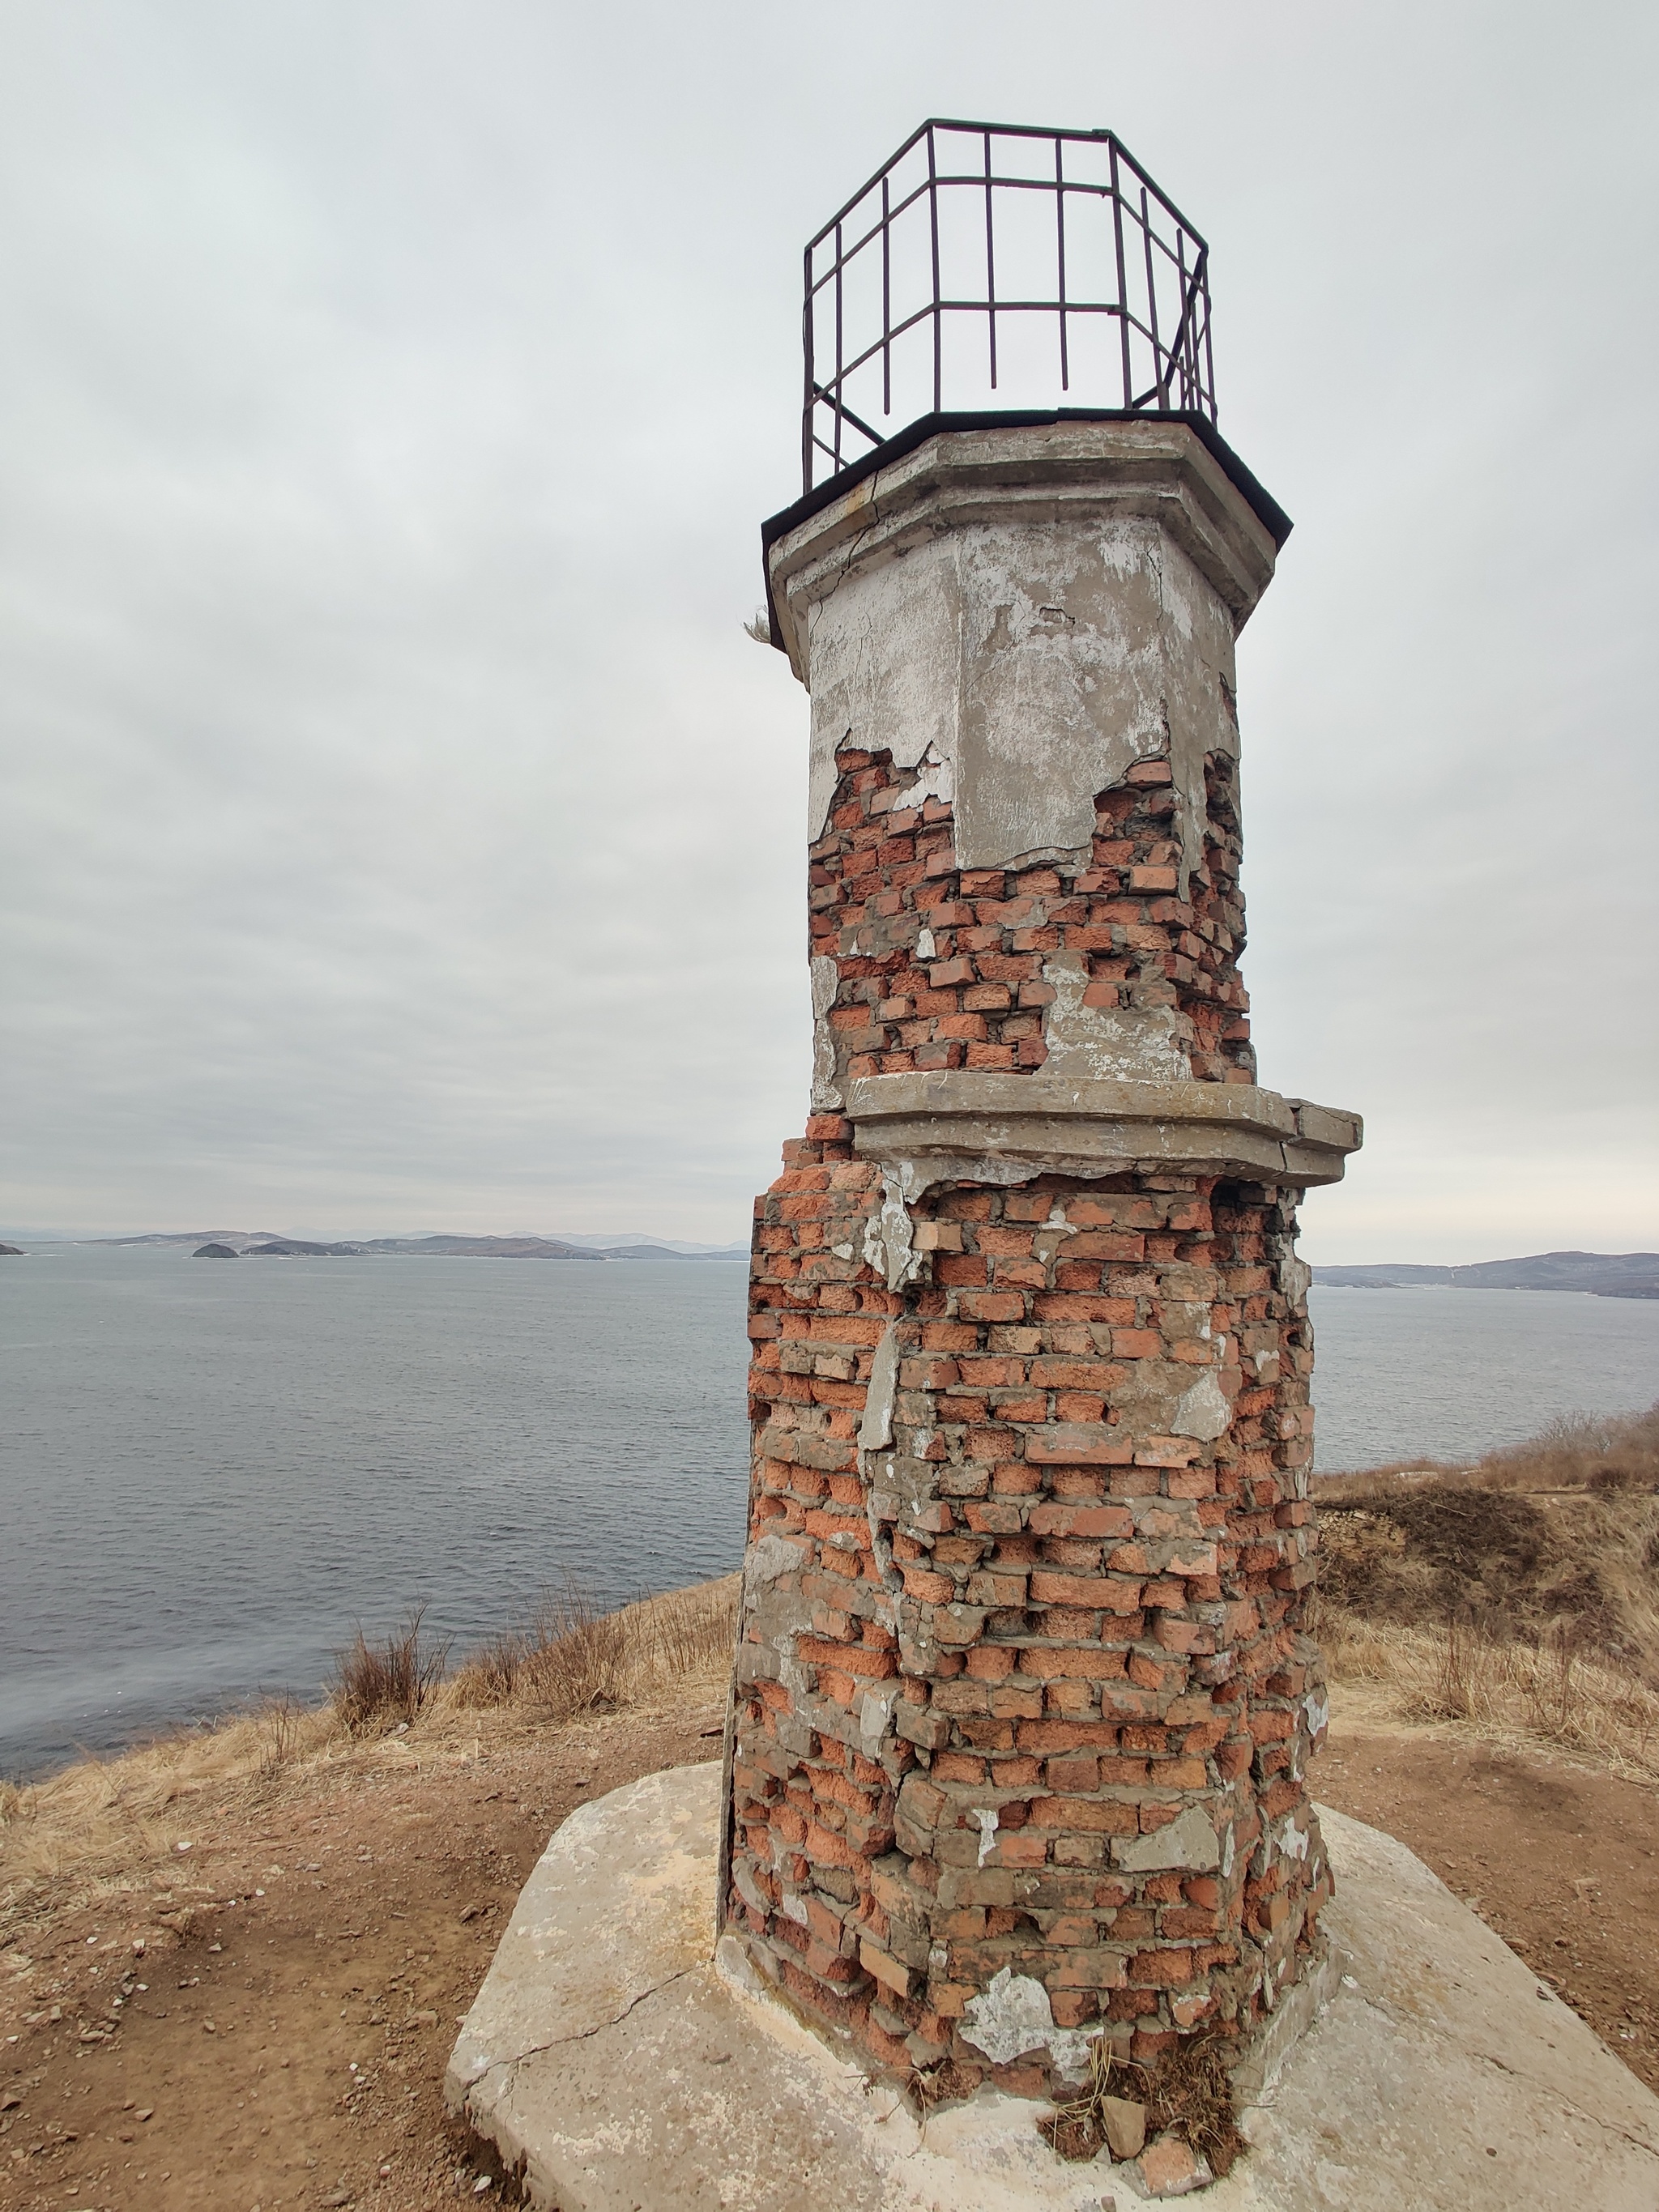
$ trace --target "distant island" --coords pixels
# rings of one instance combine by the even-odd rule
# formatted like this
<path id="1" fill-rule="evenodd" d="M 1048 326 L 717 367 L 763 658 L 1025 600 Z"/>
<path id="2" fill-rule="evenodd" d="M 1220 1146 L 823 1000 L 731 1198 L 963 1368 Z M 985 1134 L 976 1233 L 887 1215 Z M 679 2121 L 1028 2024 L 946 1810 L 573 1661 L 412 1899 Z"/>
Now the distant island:
<path id="1" fill-rule="evenodd" d="M 612 1243 L 538 1236 L 470 1236 L 436 1234 L 422 1237 L 330 1242 L 289 1237 L 277 1232 L 220 1230 L 185 1232 L 156 1232 L 87 1241 L 107 1247 L 187 1249 L 197 1258 L 357 1256 L 467 1256 L 587 1261 L 675 1261 L 736 1257 L 746 1253 L 747 1246 L 707 1247 L 631 1236 Z M 16 1249 L 0 1245 L 0 1254 Z"/>
<path id="2" fill-rule="evenodd" d="M 1385 1263 L 1348 1266 L 1316 1266 L 1312 1270 L 1316 1284 L 1331 1287 L 1378 1289 L 1429 1287 L 1573 1291 L 1607 1297 L 1659 1298 L 1659 1253 L 1603 1255 L 1577 1251 L 1561 1251 L 1515 1259 L 1456 1266 Z"/>

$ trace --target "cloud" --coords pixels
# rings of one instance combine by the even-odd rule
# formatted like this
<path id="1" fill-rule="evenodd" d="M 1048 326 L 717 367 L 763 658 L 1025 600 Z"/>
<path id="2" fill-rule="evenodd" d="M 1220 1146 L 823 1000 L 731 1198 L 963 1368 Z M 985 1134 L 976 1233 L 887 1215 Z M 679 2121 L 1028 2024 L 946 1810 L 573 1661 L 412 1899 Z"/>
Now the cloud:
<path id="1" fill-rule="evenodd" d="M 1655 591 L 1655 430 L 1642 392 L 1653 348 L 1653 23 L 1637 8 L 1548 9 L 1407 6 L 1379 17 L 1288 4 L 1147 11 L 1062 1 L 1041 27 L 988 5 L 850 6 L 827 27 L 743 6 L 596 11 L 417 0 L 249 11 L 180 3 L 95 14 L 0 7 L 0 924 L 5 931 L 0 1214 L 19 1222 L 132 1228 L 218 1219 L 328 1228 L 620 1226 L 731 1237 L 805 1112 L 804 696 L 738 626 L 758 598 L 757 522 L 795 492 L 799 252 L 805 237 L 927 112 L 1114 124 L 1212 238 L 1223 428 L 1297 520 L 1279 579 L 1242 643 L 1250 981 L 1265 1080 L 1367 1114 L 1369 1148 L 1306 1214 L 1313 1256 L 1462 1258 L 1555 1243 L 1656 1244 L 1652 690 L 1641 655 Z"/>

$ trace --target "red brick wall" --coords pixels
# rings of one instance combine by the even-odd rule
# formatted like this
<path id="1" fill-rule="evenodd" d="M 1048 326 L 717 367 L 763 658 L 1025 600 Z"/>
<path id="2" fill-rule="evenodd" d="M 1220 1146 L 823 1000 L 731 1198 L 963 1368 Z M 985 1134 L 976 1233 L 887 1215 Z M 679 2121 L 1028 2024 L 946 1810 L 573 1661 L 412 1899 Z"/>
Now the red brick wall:
<path id="1" fill-rule="evenodd" d="M 844 750 L 827 834 L 810 848 L 811 952 L 838 959 L 841 983 L 829 1018 L 836 1034 L 838 1079 L 917 1069 L 1033 1070 L 1045 1060 L 1042 1010 L 1055 994 L 1042 978 L 1044 958 L 1059 951 L 1085 955 L 1091 975 L 1089 1004 L 1170 1004 L 1193 1024 L 1192 1073 L 1199 1079 L 1255 1081 L 1245 992 L 1237 969 L 1244 935 L 1235 763 L 1219 753 L 1206 761 L 1207 819 L 1202 866 L 1190 878 L 1190 898 L 1180 895 L 1175 796 L 1168 762 L 1150 759 L 1131 769 L 1125 784 L 1097 797 L 1092 866 L 1065 879 L 1053 866 L 965 872 L 955 866 L 951 808 L 936 798 L 906 803 L 914 777 L 896 775 L 890 757 Z M 921 929 L 932 931 L 932 956 L 916 951 Z"/>
<path id="2" fill-rule="evenodd" d="M 1260 2007 L 1263 1969 L 1292 1979 L 1329 1881 L 1302 1778 L 1322 1719 L 1316 1653 L 1303 1632 L 1312 1569 L 1310 1330 L 1287 1270 L 1297 1192 L 1164 1175 L 934 1190 L 911 1209 L 931 1276 L 896 1292 L 864 1258 L 865 1228 L 882 1200 L 878 1170 L 854 1158 L 848 1122 L 818 1115 L 756 1211 L 750 1310 L 753 1542 L 799 1569 L 764 1583 L 739 1661 L 731 1917 L 796 1999 L 894 2068 L 950 2061 L 954 2087 L 994 2070 L 1007 2087 L 1045 2087 L 1043 2054 L 997 2070 L 959 2033 L 963 2008 L 1004 1965 L 1045 1984 L 1060 2027 L 1099 2028 L 1143 2057 L 1200 2024 L 1247 2025 Z M 884 899 L 932 914 L 976 980 L 936 985 L 898 955 L 843 963 L 843 993 L 910 998 L 937 1043 L 1018 1053 L 1031 1036 L 970 999 L 994 983 L 1017 1000 L 1042 937 L 1114 963 L 1109 931 L 1157 932 L 1189 1009 L 1215 1009 L 1228 1051 L 1244 1052 L 1231 876 L 1195 911 L 1162 890 L 1124 890 L 1121 880 L 1154 845 L 1160 785 L 1109 795 L 1101 884 L 1060 901 L 1036 869 L 991 886 L 933 867 L 949 830 L 872 805 L 890 787 L 882 765 L 853 757 L 814 876 L 834 897 L 814 918 L 827 931 Z M 1212 1443 L 1155 1432 L 1121 1408 L 1149 1376 L 1167 1397 L 1186 1368 L 1220 1382 L 1231 1419 Z M 1115 1863 L 1197 1802 L 1233 1834 L 1225 1871 L 1131 1871 Z M 902 1349 L 890 1452 L 859 1458 L 858 1429 L 876 1347 L 893 1322 Z M 1263 1845 L 1291 1817 L 1312 1844 L 1299 1858 Z M 922 1065 L 899 1017 L 871 1021 Z M 1047 905 L 1045 920 L 996 911 L 1029 896 Z M 999 1820 L 982 1866 L 977 1811 Z M 869 854 L 850 877 L 830 866 Z M 982 1038 L 945 1027 L 978 1019 Z"/>

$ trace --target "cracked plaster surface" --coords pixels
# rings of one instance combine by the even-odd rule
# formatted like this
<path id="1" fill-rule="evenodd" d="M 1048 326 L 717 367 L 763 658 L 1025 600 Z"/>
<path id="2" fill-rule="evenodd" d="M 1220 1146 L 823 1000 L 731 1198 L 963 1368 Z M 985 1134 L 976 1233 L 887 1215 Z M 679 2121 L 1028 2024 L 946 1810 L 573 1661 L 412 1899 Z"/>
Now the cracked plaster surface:
<path id="1" fill-rule="evenodd" d="M 957 865 L 969 869 L 1051 861 L 1088 866 L 1097 793 L 1120 785 L 1137 761 L 1166 757 L 1174 780 L 1184 879 L 1202 860 L 1206 751 L 1237 752 L 1233 620 L 1218 593 L 1154 520 L 1127 514 L 1069 518 L 1062 524 L 992 520 L 945 527 L 902 556 L 862 568 L 855 539 L 805 609 L 808 687 L 813 696 L 809 837 L 823 836 L 836 780 L 835 753 L 846 745 L 890 753 L 896 769 L 922 771 L 918 783 L 953 800 Z"/>

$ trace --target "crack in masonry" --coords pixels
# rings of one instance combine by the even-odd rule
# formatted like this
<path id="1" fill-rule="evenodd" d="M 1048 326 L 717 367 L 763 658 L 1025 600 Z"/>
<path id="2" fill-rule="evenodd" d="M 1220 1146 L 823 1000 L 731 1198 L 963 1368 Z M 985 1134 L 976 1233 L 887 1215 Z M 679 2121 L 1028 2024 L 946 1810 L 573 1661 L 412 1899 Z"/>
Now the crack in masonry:
<path id="1" fill-rule="evenodd" d="M 511 2057 L 493 2062 L 467 2087 L 466 2098 L 469 2106 L 477 2089 L 494 2075 L 506 2069 L 508 2075 L 499 2094 L 506 2095 L 511 2088 L 511 2076 L 532 2057 L 586 2039 L 622 2023 L 643 2000 L 711 1963 L 712 1960 L 699 1960 L 638 1992 L 618 2014 L 592 2027 L 529 2046 Z"/>
<path id="2" fill-rule="evenodd" d="M 1459 2042 L 1455 2037 L 1413 2015 L 1399 2015 L 1385 1999 L 1362 1995 L 1334 1997 L 1328 2010 L 1334 2010 L 1339 2002 L 1350 2002 L 1381 2015 L 1396 2033 L 1409 2027 L 1494 2069 L 1540 2095 L 1548 2097 L 1558 2107 L 1604 2134 L 1623 2140 L 1650 2157 L 1659 2161 L 1659 2146 L 1632 2133 L 1620 2123 L 1591 2113 L 1562 2093 L 1558 2085 L 1503 2060 L 1494 2053 Z M 1257 2109 L 1271 2109 L 1284 2076 L 1282 2073 L 1256 2106 Z"/>
<path id="3" fill-rule="evenodd" d="M 1634 2134 L 1617 2121 L 1608 2120 L 1584 2110 L 1551 2083 L 1537 2078 L 1523 2069 L 1511 2066 L 1492 2052 L 1476 2050 L 1474 2057 L 1540 2094 L 1551 2098 L 1562 2110 L 1571 2113 L 1602 2133 L 1622 2139 L 1656 2160 L 1659 2160 L 1659 2146 Z"/>

